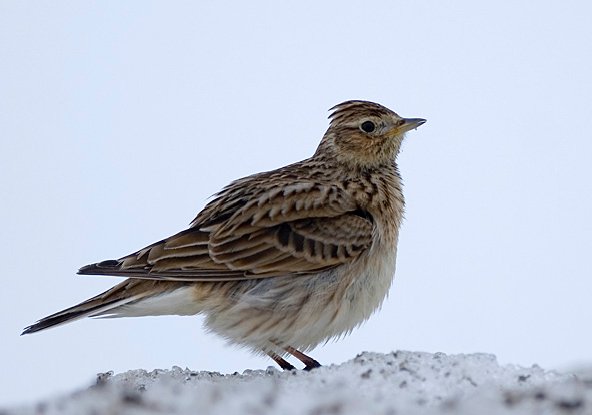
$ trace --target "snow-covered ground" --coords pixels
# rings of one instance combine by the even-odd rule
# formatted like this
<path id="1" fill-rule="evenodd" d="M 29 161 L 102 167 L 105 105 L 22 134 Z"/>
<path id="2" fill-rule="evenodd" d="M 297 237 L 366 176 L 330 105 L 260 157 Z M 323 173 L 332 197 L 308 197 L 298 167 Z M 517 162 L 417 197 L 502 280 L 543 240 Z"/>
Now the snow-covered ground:
<path id="1" fill-rule="evenodd" d="M 544 370 L 538 367 L 499 366 L 494 356 L 485 354 L 452 355 L 399 351 L 390 354 L 364 353 L 343 364 L 324 367 L 308 372 L 300 371 L 282 372 L 270 366 L 267 370 L 248 371 L 226 375 L 209 372 L 201 372 L 174 367 L 170 370 L 134 370 L 119 374 L 105 373 L 98 375 L 96 384 L 64 396 L 53 398 L 19 407 L 0 410 L 0 415 L 81 414 L 224 414 L 309 414 L 313 415 L 380 414 L 592 414 L 592 370 L 583 370 L 577 374 L 563 374 Z"/>

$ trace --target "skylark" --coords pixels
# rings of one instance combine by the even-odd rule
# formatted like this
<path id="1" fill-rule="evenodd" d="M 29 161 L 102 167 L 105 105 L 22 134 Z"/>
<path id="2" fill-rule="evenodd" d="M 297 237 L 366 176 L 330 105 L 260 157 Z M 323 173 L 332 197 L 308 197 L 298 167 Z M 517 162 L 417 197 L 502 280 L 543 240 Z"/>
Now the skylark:
<path id="1" fill-rule="evenodd" d="M 120 259 L 104 261 L 82 267 L 77 274 L 127 277 L 124 281 L 103 293 L 74 306 L 44 318 L 24 329 L 23 334 L 32 333 L 85 317 L 117 317 L 159 315 L 204 315 L 206 328 L 233 343 L 267 354 L 284 369 L 295 369 L 283 356 L 291 355 L 302 361 L 308 370 L 321 364 L 303 353 L 326 341 L 349 333 L 381 306 L 394 276 L 398 235 L 404 207 L 401 180 L 395 160 L 406 132 L 423 124 L 426 120 L 418 118 L 403 118 L 381 105 L 364 101 L 346 101 L 332 108 L 329 127 L 312 157 L 276 170 L 256 174 L 234 181 L 220 191 L 191 222 L 189 228 Z"/>

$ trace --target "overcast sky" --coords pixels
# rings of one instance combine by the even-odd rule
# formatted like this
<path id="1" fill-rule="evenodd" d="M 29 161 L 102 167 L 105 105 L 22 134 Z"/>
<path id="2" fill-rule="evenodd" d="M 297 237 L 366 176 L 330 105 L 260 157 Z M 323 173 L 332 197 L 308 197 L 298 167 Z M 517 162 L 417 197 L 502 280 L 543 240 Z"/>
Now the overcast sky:
<path id="1" fill-rule="evenodd" d="M 97 371 L 180 367 L 227 372 L 264 368 L 274 362 L 225 345 L 223 341 L 202 330 L 199 317 L 167 317 L 112 320 L 86 320 L 30 336 L 19 337 L 21 329 L 37 319 L 88 298 L 118 282 L 117 278 L 75 276 L 76 269 L 85 264 L 124 255 L 184 228 L 213 193 L 235 178 L 310 157 L 327 126 L 328 108 L 347 99 L 376 100 L 404 116 L 428 118 L 427 124 L 409 134 L 398 160 L 405 184 L 407 211 L 400 238 L 396 279 L 384 308 L 348 338 L 318 348 L 311 354 L 324 364 L 343 362 L 364 350 L 386 352 L 398 349 L 450 353 L 494 352 L 501 362 L 561 368 L 592 361 L 592 218 L 592 34 L 590 2 L 512 1 L 501 2 L 445 1 L 284 2 L 144 1 L 0 1 L 0 179 L 2 227 L 1 254 L 3 288 L 0 292 L 0 405 L 39 398 L 91 382 Z"/>

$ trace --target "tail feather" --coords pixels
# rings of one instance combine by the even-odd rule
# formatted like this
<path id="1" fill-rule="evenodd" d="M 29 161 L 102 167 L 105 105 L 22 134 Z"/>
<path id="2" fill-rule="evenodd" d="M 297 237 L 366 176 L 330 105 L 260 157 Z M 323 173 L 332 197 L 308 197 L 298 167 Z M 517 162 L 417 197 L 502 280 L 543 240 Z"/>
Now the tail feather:
<path id="1" fill-rule="evenodd" d="M 78 304 L 43 318 L 31 325 L 25 328 L 21 334 L 22 335 L 33 333 L 70 322 L 87 317 L 91 317 L 103 314 L 109 311 L 121 306 L 137 300 L 143 297 L 142 295 L 126 295 L 127 287 L 129 283 L 126 280 L 107 291 Z"/>
<path id="2" fill-rule="evenodd" d="M 84 307 L 85 303 L 84 302 L 78 305 L 66 309 L 41 319 L 35 323 L 23 329 L 21 335 L 30 334 L 77 320 L 86 317 L 92 317 L 135 300 L 131 297 L 130 299 L 116 300 L 106 303 L 89 307 Z"/>
<path id="3" fill-rule="evenodd" d="M 86 317 L 132 317 L 152 315 L 192 315 L 201 312 L 201 305 L 195 301 L 192 293 L 191 284 L 179 282 L 132 279 L 128 279 L 104 292 L 81 303 L 41 319 L 35 323 L 25 328 L 21 335 L 33 333 Z"/>

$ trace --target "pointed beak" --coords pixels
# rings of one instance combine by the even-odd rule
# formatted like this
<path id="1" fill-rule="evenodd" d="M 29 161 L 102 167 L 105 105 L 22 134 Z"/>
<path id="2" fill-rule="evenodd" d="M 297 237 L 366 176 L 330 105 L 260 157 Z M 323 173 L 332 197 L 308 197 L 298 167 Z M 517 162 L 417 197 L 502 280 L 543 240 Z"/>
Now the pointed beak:
<path id="1" fill-rule="evenodd" d="M 418 118 L 403 118 L 404 123 L 397 127 L 397 133 L 402 133 L 415 129 L 423 124 L 427 121 L 426 119 Z"/>

